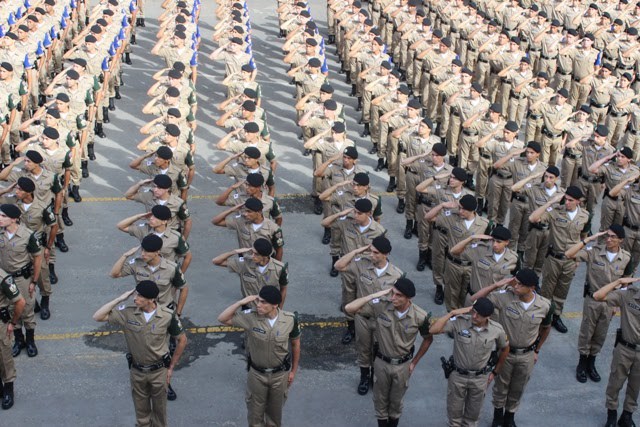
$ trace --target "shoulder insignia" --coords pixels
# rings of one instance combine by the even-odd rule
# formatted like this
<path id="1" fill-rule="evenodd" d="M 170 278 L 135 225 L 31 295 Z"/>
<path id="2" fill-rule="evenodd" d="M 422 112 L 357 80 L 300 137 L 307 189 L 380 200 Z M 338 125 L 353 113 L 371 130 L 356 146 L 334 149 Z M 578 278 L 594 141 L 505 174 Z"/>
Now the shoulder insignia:
<path id="1" fill-rule="evenodd" d="M 129 260 L 129 264 L 132 265 L 135 263 L 136 259 L 134 258 L 133 258 Z"/>

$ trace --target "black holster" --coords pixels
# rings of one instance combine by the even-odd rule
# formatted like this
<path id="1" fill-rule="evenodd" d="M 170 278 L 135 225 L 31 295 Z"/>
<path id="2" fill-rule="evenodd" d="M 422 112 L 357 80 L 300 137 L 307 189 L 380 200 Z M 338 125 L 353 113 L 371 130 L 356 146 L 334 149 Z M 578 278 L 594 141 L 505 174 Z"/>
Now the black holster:
<path id="1" fill-rule="evenodd" d="M 455 368 L 454 359 L 453 361 L 453 356 L 452 354 L 448 360 L 443 357 L 440 358 L 441 362 L 442 370 L 443 368 L 445 378 L 448 379 L 451 373 Z"/>
<path id="2" fill-rule="evenodd" d="M 171 363 L 172 357 L 170 353 L 171 352 L 167 352 L 162 358 L 164 365 L 167 368 L 169 368 Z"/>
<path id="3" fill-rule="evenodd" d="M 616 331 L 616 337 L 614 345 L 614 347 L 616 347 L 622 338 L 621 329 L 622 328 L 618 328 Z"/>
<path id="4" fill-rule="evenodd" d="M 590 287 L 589 283 L 585 281 L 584 285 L 583 296 L 585 298 L 589 295 Z"/>
<path id="5" fill-rule="evenodd" d="M 127 362 L 128 366 L 128 369 L 131 369 L 133 362 L 133 358 L 131 353 L 126 353 L 125 357 L 126 357 Z"/>
<path id="6" fill-rule="evenodd" d="M 11 320 L 11 315 L 8 307 L 6 306 L 1 308 L 0 309 L 0 320 L 4 323 L 9 323 Z"/>

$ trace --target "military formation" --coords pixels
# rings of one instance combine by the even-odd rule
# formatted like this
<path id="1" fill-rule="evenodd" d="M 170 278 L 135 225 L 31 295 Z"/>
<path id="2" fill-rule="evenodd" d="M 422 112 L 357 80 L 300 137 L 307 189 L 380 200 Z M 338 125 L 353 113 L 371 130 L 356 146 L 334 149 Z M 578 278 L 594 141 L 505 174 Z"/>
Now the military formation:
<path id="1" fill-rule="evenodd" d="M 559 1 L 537 3 L 518 1 L 327 0 L 327 29 L 318 26 L 306 1 L 278 0 L 276 10 L 283 61 L 295 113 L 300 153 L 308 159 L 313 212 L 321 217 L 322 243 L 328 248 L 326 281 L 341 280 L 340 308 L 347 320 L 341 344 L 355 344 L 359 396 L 372 390 L 375 416 L 380 427 L 399 426 L 409 379 L 439 333 L 453 338 L 452 357 L 441 360 L 447 381 L 446 413 L 450 426 L 477 426 L 487 388 L 492 382 L 493 427 L 511 427 L 549 331 L 568 332 L 561 316 L 579 263 L 585 262 L 583 314 L 578 337 L 577 382 L 601 381 L 597 363 L 616 306 L 621 313 L 606 394 L 606 427 L 632 426 L 640 388 L 635 352 L 640 351 L 640 311 L 633 277 L 640 262 L 640 139 L 640 39 L 640 3 Z M 110 277 L 133 281 L 136 286 L 98 309 L 93 318 L 123 328 L 137 425 L 167 426 L 167 401 L 179 398 L 170 381 L 188 341 L 180 319 L 188 301 L 191 252 L 188 241 L 194 223 L 187 204 L 196 172 L 197 90 L 200 40 L 200 0 L 165 0 L 156 30 L 146 27 L 142 1 L 104 0 L 94 6 L 78 0 L 8 1 L 0 15 L 0 127 L 0 249 L 0 320 L 7 326 L 0 341 L 1 408 L 14 406 L 15 356 L 36 357 L 36 313 L 43 322 L 51 317 L 57 261 L 74 254 L 63 236 L 73 229 L 73 204 L 82 202 L 81 186 L 100 147 L 125 84 L 121 67 L 131 64 L 137 31 L 156 31 L 151 52 L 166 65 L 153 74 L 141 112 L 148 116 L 129 166 L 138 181 L 123 192 L 133 203 L 131 215 L 118 221 L 117 229 L 133 237 L 131 247 L 111 266 Z M 214 49 L 205 59 L 225 74 L 215 85 L 225 96 L 212 120 L 227 134 L 213 144 L 225 156 L 217 163 L 202 167 L 224 188 L 214 201 L 222 208 L 211 219 L 212 226 L 225 227 L 238 248 L 213 257 L 211 269 L 239 284 L 238 299 L 217 316 L 220 323 L 241 329 L 247 368 L 247 423 L 251 426 L 282 426 L 283 408 L 300 364 L 302 330 L 297 311 L 285 309 L 289 277 L 282 210 L 276 197 L 278 168 L 277 136 L 272 134 L 253 48 L 250 10 L 246 1 L 215 1 Z M 372 188 L 372 175 L 386 173 L 406 239 L 393 244 L 386 234 L 395 214 L 383 218 L 381 193 Z M 415 282 L 391 260 L 393 246 L 417 241 Z M 446 310 L 433 314 L 412 302 L 424 280 L 434 285 L 426 291 Z M 350 85 L 356 111 L 336 100 L 334 82 L 341 77 Z M 361 124 L 359 140 L 348 138 L 347 116 Z M 373 169 L 362 164 L 365 151 L 376 157 Z M 618 396 L 626 381 L 627 389 L 620 416 Z M 340 69 L 330 70 L 327 57 L 339 61 Z"/>

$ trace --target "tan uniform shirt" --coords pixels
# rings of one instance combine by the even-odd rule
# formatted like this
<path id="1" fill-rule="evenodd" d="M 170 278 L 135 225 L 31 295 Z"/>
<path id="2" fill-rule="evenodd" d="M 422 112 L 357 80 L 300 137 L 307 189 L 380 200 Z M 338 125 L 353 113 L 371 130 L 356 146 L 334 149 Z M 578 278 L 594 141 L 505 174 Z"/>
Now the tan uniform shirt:
<path id="1" fill-rule="evenodd" d="M 160 292 L 157 299 L 158 304 L 164 306 L 168 305 L 174 302 L 174 297 L 177 289 L 181 288 L 187 284 L 183 274 L 177 264 L 162 257 L 159 266 L 153 267 L 148 264 L 139 257 L 130 257 L 123 265 L 120 271 L 120 276 L 123 277 L 133 275 L 136 283 L 146 280 L 154 281 L 158 286 Z"/>
<path id="2" fill-rule="evenodd" d="M 503 328 L 499 323 L 489 319 L 487 325 L 479 330 L 472 325 L 471 316 L 467 315 L 454 316 L 445 324 L 443 332 L 452 333 L 454 337 L 453 355 L 456 366 L 462 369 L 477 371 L 485 368 L 493 351 L 499 351 L 508 345 L 508 340 L 505 332 Z"/>
<path id="3" fill-rule="evenodd" d="M 481 241 L 470 244 L 462 255 L 462 258 L 470 261 L 472 266 L 470 280 L 470 288 L 472 293 L 478 292 L 479 290 L 514 274 L 517 266 L 518 260 L 517 254 L 507 247 L 501 257 L 497 261 L 494 254 L 491 241 Z"/>
<path id="4" fill-rule="evenodd" d="M 612 261 L 609 261 L 605 245 L 594 245 L 593 247 L 587 246 L 580 250 L 576 256 L 576 261 L 587 262 L 587 269 L 586 280 L 589 285 L 590 292 L 595 292 L 605 285 L 614 281 L 622 277 L 626 267 L 630 260 L 630 254 L 626 251 L 620 248 Z"/>
<path id="5" fill-rule="evenodd" d="M 257 295 L 264 286 L 274 286 L 281 290 L 288 285 L 288 264 L 276 260 L 272 258 L 266 266 L 264 266 L 264 271 L 260 272 L 260 266 L 253 261 L 250 257 L 233 256 L 227 260 L 227 264 L 228 270 L 237 274 L 240 276 L 242 296 Z"/>

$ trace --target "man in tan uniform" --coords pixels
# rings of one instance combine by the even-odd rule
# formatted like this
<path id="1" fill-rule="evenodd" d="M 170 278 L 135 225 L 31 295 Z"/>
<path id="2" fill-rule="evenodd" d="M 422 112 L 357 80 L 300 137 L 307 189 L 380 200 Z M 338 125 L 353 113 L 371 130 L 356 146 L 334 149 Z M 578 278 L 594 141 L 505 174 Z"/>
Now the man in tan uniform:
<path id="1" fill-rule="evenodd" d="M 342 257 L 335 263 L 335 268 L 344 273 L 345 279 L 343 289 L 342 308 L 358 298 L 368 295 L 393 286 L 397 279 L 406 275 L 399 268 L 389 262 L 388 258 L 392 249 L 391 244 L 385 236 L 378 236 L 372 240 L 370 244 L 353 250 Z M 360 395 L 366 395 L 373 380 L 374 339 L 375 321 L 364 317 L 358 314 L 352 317 L 347 312 L 348 334 L 355 332 L 356 341 L 357 359 L 361 376 L 357 390 Z"/>
<path id="2" fill-rule="evenodd" d="M 11 344 L 11 336 L 21 316 L 25 306 L 25 300 L 18 289 L 12 276 L 5 271 L 0 269 L 0 276 L 2 279 L 0 283 L 0 321 L 6 325 L 6 333 L 0 333 L 0 366 L 2 389 L 2 409 L 8 409 L 12 407 L 14 402 L 13 384 L 16 378 L 16 371 L 13 358 Z"/>
<path id="3" fill-rule="evenodd" d="M 640 298 L 639 289 L 635 286 L 629 286 L 640 278 L 620 278 L 602 287 L 592 297 L 597 301 L 604 301 L 610 306 L 619 308 L 621 314 L 620 327 L 617 331 L 610 373 L 606 391 L 607 420 L 604 427 L 630 427 L 635 425 L 632 419 L 632 414 L 637 410 L 639 386 L 638 382 L 640 365 L 634 363 L 637 358 L 637 352 L 640 348 L 640 307 L 637 302 Z M 619 393 L 626 380 L 627 386 L 622 415 L 616 423 Z"/>
<path id="4" fill-rule="evenodd" d="M 282 411 L 288 395 L 289 388 L 293 382 L 298 368 L 300 357 L 300 340 L 301 334 L 297 312 L 284 312 L 279 307 L 282 301 L 280 292 L 275 286 L 264 286 L 257 295 L 250 295 L 226 308 L 218 317 L 218 321 L 226 325 L 244 329 L 247 340 L 247 364 L 248 368 L 247 390 L 245 399 L 248 413 L 247 417 L 249 427 L 272 426 L 280 427 L 282 423 Z M 253 302 L 257 304 L 255 309 L 239 311 L 240 308 Z"/>
<path id="5" fill-rule="evenodd" d="M 538 284 L 538 276 L 531 269 L 522 269 L 513 277 L 506 278 L 482 289 L 470 298 L 474 301 L 486 296 L 499 311 L 498 321 L 503 327 L 509 339 L 509 354 L 503 366 L 496 377 L 493 389 L 493 396 L 494 416 L 492 426 L 515 426 L 514 415 L 518 408 L 538 357 L 539 352 L 549 334 L 554 303 L 538 294 L 535 290 Z"/>
<path id="6" fill-rule="evenodd" d="M 453 335 L 453 370 L 448 377 L 447 406 L 447 411 L 449 426 L 456 427 L 477 425 L 485 396 L 486 388 L 500 372 L 509 353 L 509 343 L 503 327 L 497 322 L 490 319 L 494 311 L 494 304 L 487 298 L 480 298 L 471 306 L 451 311 L 446 315 L 439 318 L 432 326 L 429 331 L 432 335 L 447 333 Z M 499 351 L 499 359 L 495 360 Z"/>
<path id="7" fill-rule="evenodd" d="M 130 372 L 131 389 L 136 415 L 136 424 L 140 426 L 167 426 L 167 390 L 174 370 L 187 344 L 187 338 L 178 316 L 173 310 L 158 304 L 157 299 L 160 290 L 154 281 L 144 280 L 137 284 L 135 289 L 127 292 L 103 306 L 94 313 L 93 319 L 99 322 L 108 322 L 123 328 L 128 350 L 127 356 Z M 173 357 L 169 353 L 169 336 L 177 338 L 177 344 Z M 134 305 L 128 305 L 124 302 L 134 294 Z"/>
<path id="8" fill-rule="evenodd" d="M 588 375 L 592 381 L 599 382 L 601 378 L 595 367 L 595 360 L 604 343 L 613 312 L 605 303 L 594 300 L 593 294 L 607 284 L 620 278 L 625 274 L 627 266 L 630 260 L 630 254 L 621 247 L 625 234 L 624 227 L 614 223 L 606 230 L 585 238 L 568 249 L 565 254 L 568 258 L 586 262 L 587 272 L 583 295 L 584 299 L 583 314 L 578 341 L 578 349 L 580 357 L 576 372 L 576 377 L 579 382 L 585 383 Z M 600 238 L 604 238 L 604 244 L 596 242 Z"/>
<path id="9" fill-rule="evenodd" d="M 402 413 L 404 395 L 407 389 L 410 377 L 422 357 L 428 350 L 433 340 L 429 332 L 431 316 L 411 301 L 416 293 L 414 282 L 406 278 L 399 278 L 392 287 L 357 299 L 346 306 L 344 310 L 351 314 L 359 314 L 376 322 L 375 338 L 378 344 L 375 354 L 374 370 L 374 406 L 379 427 L 397 427 Z M 415 355 L 415 343 L 418 333 L 424 338 Z"/>

